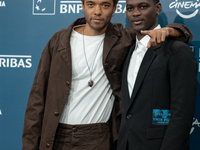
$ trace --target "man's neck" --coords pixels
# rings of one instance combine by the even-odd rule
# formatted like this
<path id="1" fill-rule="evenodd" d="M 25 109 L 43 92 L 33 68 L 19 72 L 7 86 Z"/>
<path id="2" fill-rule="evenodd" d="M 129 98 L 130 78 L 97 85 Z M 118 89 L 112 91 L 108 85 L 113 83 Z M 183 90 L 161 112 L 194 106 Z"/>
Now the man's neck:
<path id="1" fill-rule="evenodd" d="M 140 33 L 141 32 L 136 32 L 137 39 L 140 41 L 144 36 L 147 36 Z M 148 29 L 146 30 L 149 30 L 160 29 L 161 28 L 159 24 L 155 24 L 157 25 L 152 28 Z"/>
<path id="2" fill-rule="evenodd" d="M 139 32 L 136 32 L 136 35 L 139 41 L 146 35 L 141 34 L 140 30 Z M 153 30 L 157 28 L 159 24 L 158 23 L 152 27 L 148 29 L 144 29 L 147 30 Z"/>
<path id="3" fill-rule="evenodd" d="M 142 44 L 142 46 L 143 44 L 146 48 L 151 37 L 148 35 L 136 34 L 136 38 L 138 42 L 139 40 Z M 156 29 L 160 29 L 161 28 L 160 25 L 158 25 L 152 30 Z M 139 36 L 138 37 L 138 35 L 139 35 Z"/>
<path id="4" fill-rule="evenodd" d="M 138 40 L 140 41 L 145 35 L 141 34 L 142 33 L 138 32 L 136 34 Z"/>
<path id="5" fill-rule="evenodd" d="M 100 30 L 96 30 L 92 29 L 86 22 L 86 25 L 84 26 L 82 26 L 74 28 L 75 31 L 81 34 L 83 34 L 87 36 L 96 36 L 104 34 L 107 28 L 107 25 L 104 29 Z"/>

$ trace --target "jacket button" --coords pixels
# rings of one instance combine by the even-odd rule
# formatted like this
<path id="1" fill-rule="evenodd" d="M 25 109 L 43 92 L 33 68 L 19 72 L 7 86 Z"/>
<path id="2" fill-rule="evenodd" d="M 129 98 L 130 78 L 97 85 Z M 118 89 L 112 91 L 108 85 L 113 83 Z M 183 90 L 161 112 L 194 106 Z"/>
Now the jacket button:
<path id="1" fill-rule="evenodd" d="M 131 119 L 131 115 L 127 115 L 127 119 Z"/>
<path id="2" fill-rule="evenodd" d="M 47 148 L 50 148 L 50 144 L 48 142 L 46 145 Z"/>
<path id="3" fill-rule="evenodd" d="M 54 112 L 55 117 L 56 116 L 59 116 L 59 112 Z"/>
<path id="4" fill-rule="evenodd" d="M 66 86 L 69 86 L 70 84 L 68 80 L 66 83 Z"/>
<path id="5" fill-rule="evenodd" d="M 73 132 L 77 132 L 79 130 L 77 128 L 73 128 L 72 130 Z"/>
<path id="6" fill-rule="evenodd" d="M 103 64 L 106 66 L 107 66 L 107 63 Z"/>

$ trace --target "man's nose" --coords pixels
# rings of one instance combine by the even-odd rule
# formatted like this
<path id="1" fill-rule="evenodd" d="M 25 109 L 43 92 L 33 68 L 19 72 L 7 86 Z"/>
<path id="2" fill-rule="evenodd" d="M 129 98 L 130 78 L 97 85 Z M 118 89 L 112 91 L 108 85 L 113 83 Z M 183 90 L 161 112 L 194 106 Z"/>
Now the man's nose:
<path id="1" fill-rule="evenodd" d="M 133 14 L 133 16 L 137 16 L 141 15 L 141 13 L 138 8 L 134 8 L 132 16 Z"/>
<path id="2" fill-rule="evenodd" d="M 98 16 L 101 15 L 102 12 L 101 7 L 100 5 L 96 5 L 95 7 L 94 14 Z"/>

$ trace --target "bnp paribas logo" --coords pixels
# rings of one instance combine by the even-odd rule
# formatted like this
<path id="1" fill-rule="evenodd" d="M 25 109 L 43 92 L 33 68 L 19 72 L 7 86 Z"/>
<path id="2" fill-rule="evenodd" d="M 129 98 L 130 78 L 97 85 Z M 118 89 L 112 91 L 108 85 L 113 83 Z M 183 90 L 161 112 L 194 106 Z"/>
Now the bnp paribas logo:
<path id="1" fill-rule="evenodd" d="M 56 1 L 57 0 L 33 0 L 33 15 L 55 15 Z"/>

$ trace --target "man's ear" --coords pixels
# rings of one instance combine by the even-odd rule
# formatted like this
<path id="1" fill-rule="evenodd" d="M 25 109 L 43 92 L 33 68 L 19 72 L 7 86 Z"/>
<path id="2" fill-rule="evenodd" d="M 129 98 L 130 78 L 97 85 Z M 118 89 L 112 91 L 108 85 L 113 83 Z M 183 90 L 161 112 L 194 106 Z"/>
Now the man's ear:
<path id="1" fill-rule="evenodd" d="M 162 9 L 162 6 L 160 2 L 156 4 L 156 7 L 157 15 L 159 15 Z"/>
<path id="2" fill-rule="evenodd" d="M 82 9 L 84 12 L 84 5 L 82 1 Z"/>
<path id="3" fill-rule="evenodd" d="M 116 11 L 117 3 L 113 8 L 113 13 Z"/>

